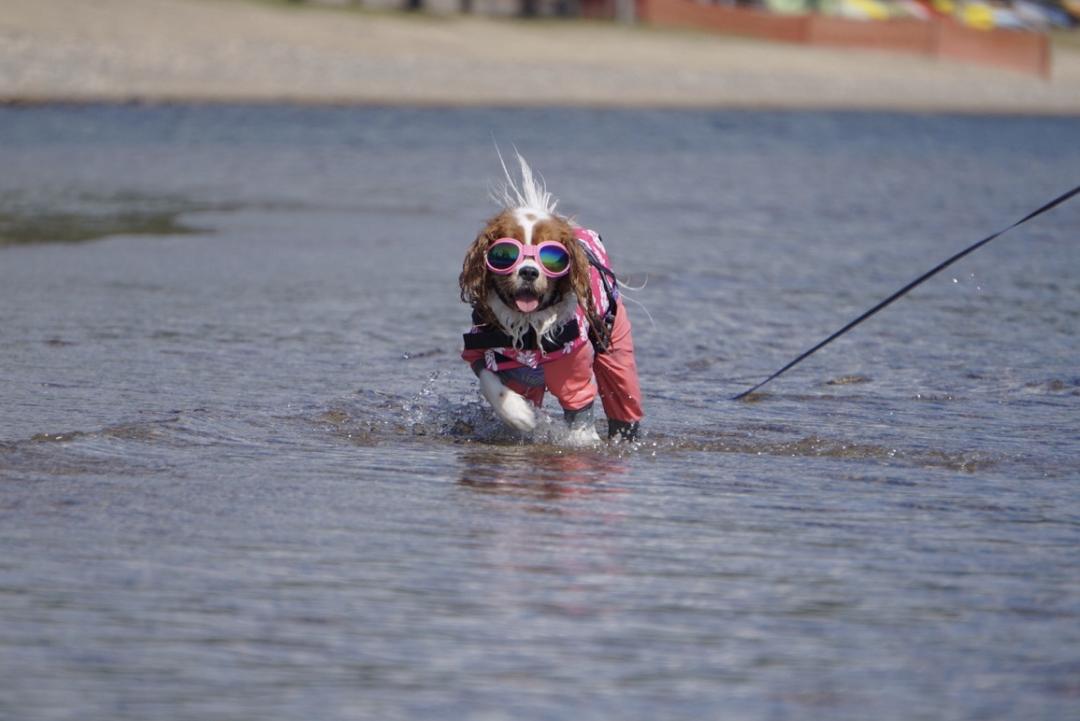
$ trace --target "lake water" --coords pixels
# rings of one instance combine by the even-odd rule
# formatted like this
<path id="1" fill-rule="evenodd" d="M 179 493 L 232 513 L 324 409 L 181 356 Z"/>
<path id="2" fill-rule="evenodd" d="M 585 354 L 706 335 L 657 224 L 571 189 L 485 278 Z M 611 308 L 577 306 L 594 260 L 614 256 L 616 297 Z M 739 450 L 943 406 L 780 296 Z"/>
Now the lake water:
<path id="1" fill-rule="evenodd" d="M 0 109 L 0 719 L 45 719 L 545 719 L 1080 719 L 1080 201 L 1073 201 L 986 246 L 742 403 L 728 400 L 939 260 L 1007 225 L 1080 181 L 1080 119 L 824 113 L 56 106 Z M 464 249 L 495 208 L 486 196 L 501 175 L 492 140 L 526 154 L 570 215 L 603 233 L 618 271 L 635 287 L 631 309 L 648 417 L 639 444 L 573 450 L 559 444 L 558 424 L 529 442 L 501 429 L 478 399 L 474 378 L 457 356 L 468 316 L 455 287 Z"/>

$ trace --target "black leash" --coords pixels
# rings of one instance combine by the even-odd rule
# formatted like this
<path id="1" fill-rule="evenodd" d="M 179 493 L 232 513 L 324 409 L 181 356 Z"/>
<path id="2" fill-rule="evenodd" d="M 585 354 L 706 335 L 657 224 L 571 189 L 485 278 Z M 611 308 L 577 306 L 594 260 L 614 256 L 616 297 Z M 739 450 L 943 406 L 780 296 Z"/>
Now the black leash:
<path id="1" fill-rule="evenodd" d="M 1065 202 L 1080 192 L 1080 185 L 1052 200 L 1011 225 L 977 242 L 949 258 L 909 283 L 819 343 L 803 353 L 761 382 L 740 394 L 733 396 L 730 400 L 739 400 L 747 396 L 787 371 L 820 349 L 884 308 L 942 270 L 1003 234 Z"/>

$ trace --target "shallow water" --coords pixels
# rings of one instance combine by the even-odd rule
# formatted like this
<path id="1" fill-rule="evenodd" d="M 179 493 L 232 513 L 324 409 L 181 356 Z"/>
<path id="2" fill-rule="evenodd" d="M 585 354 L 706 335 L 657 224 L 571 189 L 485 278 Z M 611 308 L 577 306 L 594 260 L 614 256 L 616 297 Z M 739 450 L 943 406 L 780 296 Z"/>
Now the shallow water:
<path id="1" fill-rule="evenodd" d="M 821 113 L 413 110 L 133 106 L 0 109 L 0 610 L 0 717 L 15 719 L 1062 719 L 1080 716 L 1080 370 L 1080 201 L 1062 207 L 987 246 L 767 387 L 752 403 L 727 400 L 942 258 L 1015 220 L 1078 182 L 1078 120 Z M 639 306 L 631 306 L 648 415 L 640 444 L 577 450 L 560 445 L 557 422 L 529 443 L 499 428 L 456 354 L 468 315 L 456 294 L 462 251 L 489 214 L 488 187 L 499 178 L 491 136 L 526 153 L 570 214 L 602 233 Z"/>

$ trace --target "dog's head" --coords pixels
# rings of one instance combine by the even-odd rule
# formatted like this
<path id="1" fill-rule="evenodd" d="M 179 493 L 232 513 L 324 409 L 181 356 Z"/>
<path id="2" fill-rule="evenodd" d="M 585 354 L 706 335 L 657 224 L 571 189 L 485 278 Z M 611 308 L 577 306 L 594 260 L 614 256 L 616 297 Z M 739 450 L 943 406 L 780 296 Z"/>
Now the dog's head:
<path id="1" fill-rule="evenodd" d="M 498 200 L 504 206 L 501 212 L 489 220 L 468 249 L 459 280 L 462 300 L 470 304 L 486 322 L 502 325 L 527 326 L 539 315 L 565 303 L 576 304 L 589 311 L 592 307 L 588 258 L 577 240 L 571 222 L 554 212 L 556 201 L 534 177 L 529 167 L 519 155 L 522 172 L 522 186 L 520 190 L 511 182 Z M 505 257 L 488 256 L 496 244 L 507 252 Z M 569 269 L 562 273 L 560 251 L 564 251 Z M 521 247 L 517 249 L 507 239 L 515 240 Z M 500 306 L 496 313 L 492 305 Z"/>

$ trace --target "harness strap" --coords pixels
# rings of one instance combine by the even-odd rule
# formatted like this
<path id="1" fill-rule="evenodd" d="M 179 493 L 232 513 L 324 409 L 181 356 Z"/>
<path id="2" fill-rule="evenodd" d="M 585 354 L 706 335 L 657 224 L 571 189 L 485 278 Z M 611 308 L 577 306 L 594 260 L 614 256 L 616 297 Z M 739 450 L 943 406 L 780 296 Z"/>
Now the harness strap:
<path id="1" fill-rule="evenodd" d="M 591 266 L 598 271 L 608 302 L 607 310 L 603 318 L 603 322 L 609 331 L 613 328 L 617 311 L 617 302 L 619 295 L 617 278 L 613 271 L 600 261 L 586 244 L 579 241 L 580 246 L 584 252 Z M 608 349 L 607 343 L 590 329 L 589 337 L 597 353 L 605 353 Z"/>
<path id="2" fill-rule="evenodd" d="M 463 334 L 464 348 L 468 350 L 485 350 L 491 348 L 514 348 L 514 339 L 508 334 L 499 329 L 485 324 L 481 330 Z M 556 336 L 549 338 L 545 337 L 541 339 L 540 348 L 547 353 L 562 349 L 566 343 L 571 342 L 578 338 L 580 331 L 576 317 L 567 322 Z M 535 330 L 530 329 L 522 338 L 522 348 L 528 350 L 537 348 Z"/>

